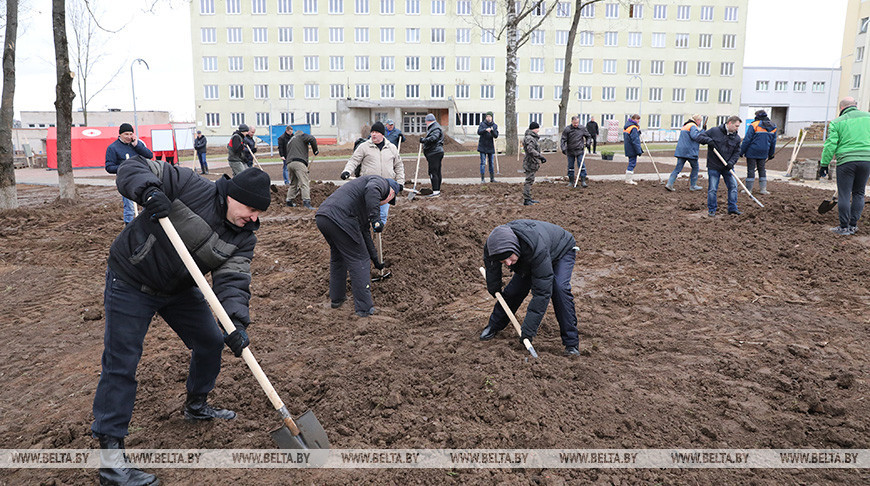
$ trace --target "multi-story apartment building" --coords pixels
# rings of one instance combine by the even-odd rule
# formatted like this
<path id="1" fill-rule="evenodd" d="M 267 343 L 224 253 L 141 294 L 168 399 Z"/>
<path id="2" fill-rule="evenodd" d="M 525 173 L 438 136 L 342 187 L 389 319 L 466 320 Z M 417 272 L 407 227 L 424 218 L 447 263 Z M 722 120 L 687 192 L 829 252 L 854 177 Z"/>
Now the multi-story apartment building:
<path id="1" fill-rule="evenodd" d="M 825 68 L 744 67 L 739 116 L 745 120 L 753 119 L 756 110 L 763 109 L 769 113 L 771 120 L 778 126 L 778 135 L 796 136 L 800 130 L 810 125 L 837 116 L 830 104 L 838 91 L 839 79 L 839 71 Z"/>
<path id="2" fill-rule="evenodd" d="M 868 76 L 870 76 L 870 63 L 865 61 L 865 57 L 870 47 L 870 34 L 868 30 L 870 26 L 870 0 L 849 0 L 846 16 L 841 60 L 842 68 L 840 75 L 840 99 L 847 96 L 853 96 L 858 102 L 859 109 L 870 110 L 870 90 L 868 90 Z M 832 100 L 835 110 L 838 100 Z"/>
<path id="3" fill-rule="evenodd" d="M 494 111 L 496 121 L 504 127 L 505 39 L 497 38 L 505 11 L 504 1 L 487 0 L 194 0 L 191 4 L 193 54 L 197 125 L 205 133 L 228 135 L 241 121 L 253 125 L 309 123 L 313 134 L 348 141 L 359 136 L 361 126 L 376 119 L 393 118 L 409 133 L 423 131 L 422 116 L 432 111 L 453 136 L 475 135 L 483 112 Z M 610 118 L 621 124 L 626 116 L 640 111 L 644 130 L 679 128 L 689 114 L 701 113 L 717 121 L 738 112 L 748 0 L 657 0 L 637 2 L 607 0 L 584 7 L 574 49 L 569 112 L 595 117 L 604 127 Z M 561 1 L 520 50 L 517 97 L 517 124 L 522 130 L 533 120 L 552 133 L 557 133 L 556 121 L 565 61 L 564 55 L 575 2 Z M 546 0 L 528 22 L 537 22 L 551 0 Z"/>

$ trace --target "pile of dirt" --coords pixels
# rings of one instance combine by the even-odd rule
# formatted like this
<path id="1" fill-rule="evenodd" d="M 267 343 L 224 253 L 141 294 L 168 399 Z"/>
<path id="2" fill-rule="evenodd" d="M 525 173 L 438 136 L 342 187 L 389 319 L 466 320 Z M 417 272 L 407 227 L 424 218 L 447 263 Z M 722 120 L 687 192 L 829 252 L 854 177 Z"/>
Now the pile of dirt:
<path id="1" fill-rule="evenodd" d="M 391 211 L 383 242 L 393 278 L 372 285 L 377 314 L 367 319 L 355 318 L 351 305 L 331 310 L 327 298 L 329 251 L 308 210 L 281 206 L 281 193 L 263 219 L 253 263 L 251 348 L 294 416 L 312 408 L 338 448 L 869 448 L 870 418 L 866 413 L 867 319 L 870 238 L 863 228 L 857 237 L 837 237 L 826 230 L 836 216 L 815 213 L 824 193 L 773 182 L 763 210 L 740 199 L 743 216 L 705 219 L 704 194 L 664 191 L 658 183 L 642 182 L 637 186 L 593 181 L 585 191 L 554 183 L 535 184 L 536 206 L 520 206 L 518 184 L 444 185 L 441 199 L 401 200 Z M 3 448 L 93 448 L 91 403 L 99 375 L 103 333 L 102 296 L 107 249 L 122 227 L 120 200 L 112 188 L 80 187 L 81 201 L 69 206 L 55 201 L 56 188 L 18 186 L 25 208 L 0 212 L 0 287 L 5 315 L 0 325 L 5 341 L 0 350 L 0 442 Z M 580 248 L 572 282 L 579 319 L 582 358 L 563 357 L 556 320 L 549 309 L 535 343 L 541 359 L 531 361 L 509 328 L 487 343 L 476 339 L 494 305 L 478 272 L 484 239 L 494 226 L 518 218 L 546 219 L 573 232 Z M 134 448 L 272 448 L 267 432 L 279 424 L 276 414 L 243 363 L 227 352 L 212 400 L 240 413 L 235 421 L 188 425 L 181 416 L 189 351 L 158 317 L 147 335 L 138 373 L 139 391 L 127 446 Z M 324 470 L 320 471 L 168 469 L 157 471 L 166 484 L 240 482 L 251 484 L 311 483 L 324 484 L 533 484 L 594 483 L 856 484 L 868 478 L 858 470 L 400 470 Z M 91 484 L 96 470 L 5 470 L 0 473 L 1 484 Z M 315 183 L 312 200 L 319 204 L 336 186 Z"/>

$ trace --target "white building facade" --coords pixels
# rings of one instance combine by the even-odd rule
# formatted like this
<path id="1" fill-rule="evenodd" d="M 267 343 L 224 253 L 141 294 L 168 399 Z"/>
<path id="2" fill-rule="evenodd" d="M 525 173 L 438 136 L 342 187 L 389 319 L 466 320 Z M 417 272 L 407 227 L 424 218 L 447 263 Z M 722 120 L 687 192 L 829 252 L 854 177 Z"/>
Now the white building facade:
<path id="1" fill-rule="evenodd" d="M 859 109 L 870 112 L 870 89 L 868 89 L 868 76 L 870 76 L 870 65 L 865 61 L 870 45 L 870 4 L 869 0 L 849 0 L 845 23 L 843 46 L 840 61 L 842 65 L 842 72 L 840 81 L 839 100 L 849 95 L 857 100 Z M 834 110 L 836 110 L 838 100 L 834 100 Z"/>

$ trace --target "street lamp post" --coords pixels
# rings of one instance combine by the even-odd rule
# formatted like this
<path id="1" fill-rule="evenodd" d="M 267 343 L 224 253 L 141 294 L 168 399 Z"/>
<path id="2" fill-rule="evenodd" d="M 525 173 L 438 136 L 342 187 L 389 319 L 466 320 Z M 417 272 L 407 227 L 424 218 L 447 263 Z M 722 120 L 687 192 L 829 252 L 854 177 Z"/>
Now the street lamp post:
<path id="1" fill-rule="evenodd" d="M 138 58 L 131 63 L 131 83 L 133 100 L 134 122 L 134 127 L 136 135 L 138 136 L 138 128 L 137 111 L 136 104 L 135 85 L 133 73 L 133 68 L 137 63 L 141 63 L 145 65 L 146 69 L 150 70 L 150 68 L 145 60 Z"/>
<path id="2" fill-rule="evenodd" d="M 640 84 L 640 92 L 638 97 L 639 107 L 638 111 L 638 115 L 642 115 L 642 104 L 643 88 L 643 84 L 642 77 L 639 75 L 634 75 L 629 79 L 632 80 L 636 78 L 639 80 Z"/>
<path id="3" fill-rule="evenodd" d="M 852 56 L 852 53 L 842 57 L 839 60 L 835 62 L 830 71 L 829 81 L 828 86 L 828 93 L 826 106 L 826 110 L 825 121 L 823 131 L 823 141 L 827 140 L 827 132 L 829 120 L 829 114 L 831 103 L 830 97 L 833 86 L 833 74 L 836 68 L 836 65 L 841 63 L 842 60 Z"/>

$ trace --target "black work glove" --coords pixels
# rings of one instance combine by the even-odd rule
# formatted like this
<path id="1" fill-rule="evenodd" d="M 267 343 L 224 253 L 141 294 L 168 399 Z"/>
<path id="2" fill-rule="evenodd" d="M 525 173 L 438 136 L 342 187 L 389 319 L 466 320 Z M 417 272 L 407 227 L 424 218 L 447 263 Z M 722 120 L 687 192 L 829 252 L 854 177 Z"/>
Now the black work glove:
<path id="1" fill-rule="evenodd" d="M 494 297 L 495 297 L 496 293 L 501 293 L 502 291 L 502 287 L 497 285 L 492 287 L 488 286 L 487 289 L 490 294 Z"/>
<path id="2" fill-rule="evenodd" d="M 521 335 L 519 339 L 521 345 L 525 346 L 524 340 L 527 339 L 528 339 L 531 344 L 534 338 L 526 336 L 525 335 Z"/>
<path id="3" fill-rule="evenodd" d="M 237 321 L 234 321 L 236 329 L 228 336 L 224 330 L 224 342 L 232 351 L 236 357 L 240 357 L 244 348 L 251 344 L 246 330 L 246 326 Z"/>
<path id="4" fill-rule="evenodd" d="M 373 259 L 373 265 L 377 270 L 381 270 L 385 268 L 385 262 L 380 262 L 376 259 Z"/>
<path id="5" fill-rule="evenodd" d="M 540 157 L 540 161 L 542 164 L 547 162 L 547 159 L 544 157 Z"/>
<path id="6" fill-rule="evenodd" d="M 143 207 L 145 208 L 145 212 L 151 215 L 150 218 L 153 220 L 166 217 L 170 214 L 171 202 L 167 196 L 157 188 L 151 192 L 143 203 Z"/>
<path id="7" fill-rule="evenodd" d="M 822 178 L 827 177 L 828 173 L 828 166 L 820 166 L 818 172 L 818 178 Z"/>
<path id="8" fill-rule="evenodd" d="M 768 160 L 773 160 L 775 156 L 774 155 L 770 155 L 772 156 L 769 156 L 767 160 L 770 161 Z"/>
<path id="9" fill-rule="evenodd" d="M 315 156 L 319 155 L 319 150 L 317 151 L 313 151 L 313 155 Z"/>
<path id="10" fill-rule="evenodd" d="M 734 166 L 734 164 L 733 163 L 729 163 L 725 165 L 726 171 L 730 171 L 733 170 Z"/>
<path id="11" fill-rule="evenodd" d="M 346 171 L 343 171 L 340 176 L 341 179 L 343 180 L 347 180 L 350 176 L 350 172 Z"/>
<path id="12" fill-rule="evenodd" d="M 383 231 L 384 226 L 382 222 L 380 221 L 375 221 L 371 223 L 372 228 L 375 233 L 379 233 Z"/>

